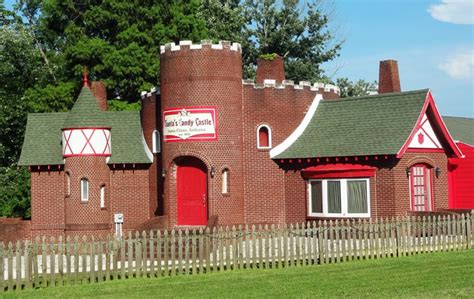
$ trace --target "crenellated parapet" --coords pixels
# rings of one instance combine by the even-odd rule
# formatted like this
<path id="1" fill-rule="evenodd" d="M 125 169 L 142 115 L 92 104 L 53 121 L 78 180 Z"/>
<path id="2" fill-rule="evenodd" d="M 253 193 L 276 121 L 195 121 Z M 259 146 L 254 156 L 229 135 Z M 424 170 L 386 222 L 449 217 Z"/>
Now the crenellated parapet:
<path id="1" fill-rule="evenodd" d="M 340 88 L 337 86 L 332 84 L 318 83 L 311 84 L 311 81 L 301 81 L 296 85 L 293 80 L 283 80 L 281 84 L 275 82 L 275 80 L 269 79 L 265 79 L 262 85 L 254 82 L 256 81 L 249 79 L 244 79 L 241 83 L 245 86 L 251 86 L 255 89 L 272 88 L 277 89 L 281 89 L 292 88 L 297 90 L 301 90 L 308 89 L 312 91 L 316 91 L 319 93 L 332 93 L 338 96 L 340 95 Z"/>
<path id="2" fill-rule="evenodd" d="M 238 43 L 233 43 L 229 41 L 219 41 L 219 43 L 215 44 L 212 43 L 212 40 L 203 40 L 199 43 L 196 44 L 191 41 L 187 40 L 180 41 L 178 45 L 174 43 L 168 43 L 160 47 L 160 54 L 162 54 L 184 50 L 198 50 L 205 49 L 222 50 L 226 50 L 241 53 L 241 45 Z"/>

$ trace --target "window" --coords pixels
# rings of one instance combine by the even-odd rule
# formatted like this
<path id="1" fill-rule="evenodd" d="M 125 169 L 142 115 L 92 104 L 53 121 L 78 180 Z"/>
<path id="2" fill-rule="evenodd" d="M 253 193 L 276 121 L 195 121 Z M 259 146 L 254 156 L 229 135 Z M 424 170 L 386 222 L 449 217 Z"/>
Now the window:
<path id="1" fill-rule="evenodd" d="M 332 179 L 308 180 L 309 216 L 336 217 L 370 217 L 370 191 L 368 178 L 353 178 L 349 179 Z"/>
<path id="2" fill-rule="evenodd" d="M 154 130 L 152 134 L 152 151 L 155 155 L 156 154 L 161 152 L 160 133 L 156 130 Z"/>
<path id="3" fill-rule="evenodd" d="M 66 196 L 69 197 L 71 193 L 71 182 L 70 173 L 68 172 L 66 172 Z"/>
<path id="4" fill-rule="evenodd" d="M 265 125 L 260 125 L 257 129 L 257 148 L 260 149 L 269 149 L 272 147 L 271 142 L 271 130 L 269 126 Z"/>
<path id="5" fill-rule="evenodd" d="M 86 202 L 89 200 L 89 183 L 88 179 L 84 178 L 82 179 L 81 180 L 81 201 Z"/>
<path id="6" fill-rule="evenodd" d="M 432 211 L 432 196 L 431 192 L 432 180 L 432 174 L 430 168 L 423 164 L 418 164 L 411 167 L 409 171 L 410 173 L 410 185 L 411 211 Z"/>
<path id="7" fill-rule="evenodd" d="M 228 192 L 228 181 L 229 171 L 228 169 L 224 169 L 222 172 L 222 194 L 227 194 Z"/>
<path id="8" fill-rule="evenodd" d="M 105 208 L 105 187 L 103 184 L 100 188 L 100 208 Z"/>

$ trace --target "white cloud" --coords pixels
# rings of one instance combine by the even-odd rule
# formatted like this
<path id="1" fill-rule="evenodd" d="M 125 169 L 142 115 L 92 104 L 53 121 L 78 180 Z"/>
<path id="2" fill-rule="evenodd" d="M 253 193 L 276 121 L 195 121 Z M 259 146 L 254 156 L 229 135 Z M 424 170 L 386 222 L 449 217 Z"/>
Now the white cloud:
<path id="1" fill-rule="evenodd" d="M 439 68 L 447 73 L 447 74 L 455 79 L 474 79 L 474 50 L 464 50 L 466 51 L 461 51 L 451 56 L 449 56 L 445 62 L 438 65 Z"/>
<path id="2" fill-rule="evenodd" d="M 452 23 L 457 24 L 474 24 L 474 0 L 442 0 L 440 4 L 433 5 L 429 7 L 427 11 L 429 12 L 434 19 L 444 22 Z"/>

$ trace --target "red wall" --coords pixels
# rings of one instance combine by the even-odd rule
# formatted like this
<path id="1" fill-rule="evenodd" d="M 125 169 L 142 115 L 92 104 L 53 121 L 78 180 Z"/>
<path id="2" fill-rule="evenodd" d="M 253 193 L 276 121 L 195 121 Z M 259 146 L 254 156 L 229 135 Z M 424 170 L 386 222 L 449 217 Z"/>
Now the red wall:
<path id="1" fill-rule="evenodd" d="M 455 158 L 449 159 L 448 167 L 449 169 L 449 208 L 454 209 L 474 209 L 474 147 L 463 143 L 458 143 L 457 145 L 465 156 L 465 158 L 461 159 Z"/>

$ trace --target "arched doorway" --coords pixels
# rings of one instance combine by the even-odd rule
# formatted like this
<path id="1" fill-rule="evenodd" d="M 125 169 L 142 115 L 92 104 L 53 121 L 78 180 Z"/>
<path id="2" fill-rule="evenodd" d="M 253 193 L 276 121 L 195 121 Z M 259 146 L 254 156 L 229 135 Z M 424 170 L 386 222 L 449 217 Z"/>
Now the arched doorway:
<path id="1" fill-rule="evenodd" d="M 187 156 L 176 159 L 177 171 L 177 180 L 176 184 L 177 188 L 177 209 L 178 225 L 207 225 L 207 171 L 206 165 L 200 160 L 194 157 Z"/>

